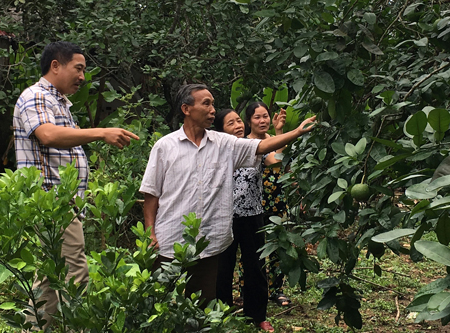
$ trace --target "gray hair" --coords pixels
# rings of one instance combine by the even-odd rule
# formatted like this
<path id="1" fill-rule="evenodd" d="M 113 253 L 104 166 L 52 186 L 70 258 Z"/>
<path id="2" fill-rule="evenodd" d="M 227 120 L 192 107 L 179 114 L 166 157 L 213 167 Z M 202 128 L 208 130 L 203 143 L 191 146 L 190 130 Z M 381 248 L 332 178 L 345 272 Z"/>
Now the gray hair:
<path id="1" fill-rule="evenodd" d="M 193 105 L 195 100 L 193 96 L 192 95 L 193 92 L 201 90 L 208 90 L 207 86 L 203 84 L 188 84 L 180 87 L 176 96 L 175 103 L 175 107 L 176 107 L 175 111 L 179 113 L 181 116 L 183 120 L 184 118 L 184 113 L 183 113 L 181 108 L 183 104 L 192 105 Z"/>

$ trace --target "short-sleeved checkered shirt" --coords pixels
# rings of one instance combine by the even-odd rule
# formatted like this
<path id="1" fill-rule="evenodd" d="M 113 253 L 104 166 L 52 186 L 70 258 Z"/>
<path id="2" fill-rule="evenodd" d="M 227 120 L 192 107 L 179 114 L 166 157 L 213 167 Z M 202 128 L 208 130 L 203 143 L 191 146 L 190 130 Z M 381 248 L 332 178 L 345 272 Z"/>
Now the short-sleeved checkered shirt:
<path id="1" fill-rule="evenodd" d="M 33 132 L 41 125 L 47 123 L 51 123 L 58 126 L 77 128 L 69 109 L 72 103 L 49 82 L 45 78 L 41 78 L 37 83 L 23 91 L 15 106 L 13 121 L 17 168 L 34 166 L 41 171 L 44 178 L 44 188 L 49 189 L 53 186 L 60 183 L 60 178 L 58 168 L 60 165 L 64 166 L 68 163 L 72 163 L 75 159 L 75 166 L 79 172 L 78 178 L 81 180 L 78 190 L 78 195 L 82 197 L 87 187 L 88 173 L 88 164 L 86 156 L 81 146 L 77 146 L 69 149 L 63 149 L 48 147 L 41 144 Z"/>

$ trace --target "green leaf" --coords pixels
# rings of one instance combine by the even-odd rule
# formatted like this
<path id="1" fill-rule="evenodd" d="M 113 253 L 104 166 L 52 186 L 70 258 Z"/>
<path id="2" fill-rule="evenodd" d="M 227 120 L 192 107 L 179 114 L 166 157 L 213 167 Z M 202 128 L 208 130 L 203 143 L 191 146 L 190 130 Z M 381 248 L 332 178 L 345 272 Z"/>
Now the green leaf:
<path id="1" fill-rule="evenodd" d="M 413 199 L 420 199 L 418 200 L 426 199 L 430 199 L 436 197 L 437 193 L 436 191 L 432 190 L 427 190 L 428 184 L 424 183 L 420 183 L 411 186 L 406 189 L 405 194 L 408 198 Z"/>
<path id="2" fill-rule="evenodd" d="M 0 309 L 5 310 L 12 310 L 16 309 L 15 303 L 11 302 L 5 302 L 0 305 Z"/>
<path id="3" fill-rule="evenodd" d="M 347 77 L 354 85 L 359 86 L 364 86 L 364 76 L 360 70 L 358 69 L 351 69 L 351 70 L 347 72 Z"/>
<path id="4" fill-rule="evenodd" d="M 342 224 L 343 223 L 346 221 L 346 215 L 345 210 L 342 210 L 340 211 L 336 214 L 333 215 L 333 220 L 335 220 L 337 222 Z"/>
<path id="5" fill-rule="evenodd" d="M 274 243 L 268 243 L 265 245 L 265 249 L 263 246 L 264 249 L 260 256 L 260 260 L 261 259 L 265 258 L 278 249 L 278 245 Z"/>
<path id="6" fill-rule="evenodd" d="M 319 271 L 317 267 L 314 263 L 314 262 L 309 259 L 306 257 L 302 257 L 301 259 L 304 265 L 307 270 L 313 273 L 318 273 Z"/>
<path id="7" fill-rule="evenodd" d="M 318 156 L 320 161 L 323 161 L 325 159 L 327 152 L 327 148 L 323 147 L 325 148 L 322 148 L 319 152 Z"/>
<path id="8" fill-rule="evenodd" d="M 336 59 L 339 57 L 337 53 L 335 52 L 322 52 L 324 53 L 320 53 L 316 58 L 316 61 L 324 61 Z"/>
<path id="9" fill-rule="evenodd" d="M 317 306 L 317 309 L 321 310 L 325 310 L 329 309 L 336 304 L 337 298 L 335 294 L 325 294 Z"/>
<path id="10" fill-rule="evenodd" d="M 239 79 L 234 82 L 233 81 L 230 98 L 231 107 L 234 109 L 238 106 L 239 103 L 237 101 L 238 97 L 240 97 L 245 91 L 244 92 L 244 87 L 242 83 L 242 78 Z"/>
<path id="11" fill-rule="evenodd" d="M 385 91 L 381 93 L 381 94 L 377 96 L 377 98 L 381 98 L 386 105 L 390 105 L 393 103 L 394 99 L 394 97 L 396 93 L 395 91 L 389 90 L 390 91 Z"/>
<path id="12" fill-rule="evenodd" d="M 437 242 L 421 240 L 414 242 L 415 249 L 428 258 L 442 264 L 446 266 L 450 266 L 450 248 Z"/>
<path id="13" fill-rule="evenodd" d="M 334 142 L 331 144 L 332 149 L 336 154 L 344 156 L 347 155 L 345 148 L 345 147 L 342 143 Z"/>
<path id="14" fill-rule="evenodd" d="M 301 268 L 299 267 L 295 267 L 295 268 L 289 271 L 288 275 L 289 285 L 292 287 L 296 285 L 300 278 L 301 272 Z"/>
<path id="15" fill-rule="evenodd" d="M 375 14 L 374 13 L 366 12 L 365 14 L 364 12 L 363 18 L 368 24 L 372 24 L 372 25 L 376 23 L 376 19 L 377 19 Z"/>
<path id="16" fill-rule="evenodd" d="M 416 298 L 407 306 L 407 310 L 413 312 L 419 312 L 424 310 L 428 307 L 427 306 L 429 299 L 433 296 L 430 294 L 426 295 L 424 295 Z"/>
<path id="17" fill-rule="evenodd" d="M 294 48 L 293 52 L 296 58 L 301 58 L 306 54 L 308 50 L 308 46 L 303 44 L 300 44 Z"/>
<path id="18" fill-rule="evenodd" d="M 276 14 L 275 10 L 271 9 L 269 10 L 264 10 L 258 11 L 253 14 L 254 16 L 263 17 L 272 17 L 276 15 Z"/>
<path id="19" fill-rule="evenodd" d="M 319 259 L 325 259 L 327 255 L 326 251 L 327 247 L 327 239 L 325 238 L 320 241 L 318 246 L 317 247 L 317 255 Z"/>
<path id="20" fill-rule="evenodd" d="M 429 201 L 427 200 L 422 200 L 413 208 L 410 214 L 411 217 L 418 213 L 419 213 L 425 210 L 429 205 Z"/>
<path id="21" fill-rule="evenodd" d="M 428 113 L 428 122 L 433 129 L 437 132 L 437 140 L 440 141 L 444 138 L 444 133 L 448 130 L 450 123 L 450 113 L 445 109 L 440 109 L 438 108 L 433 110 Z"/>
<path id="22" fill-rule="evenodd" d="M 450 218 L 448 214 L 444 212 L 444 214 L 440 216 L 436 225 L 436 227 L 435 231 L 438 239 L 441 244 L 448 246 L 450 243 Z"/>
<path id="23" fill-rule="evenodd" d="M 359 155 L 363 154 L 365 150 L 367 143 L 366 137 L 365 139 L 364 137 L 360 139 L 355 146 L 356 153 Z"/>
<path id="24" fill-rule="evenodd" d="M 34 262 L 34 257 L 31 253 L 27 248 L 23 248 L 20 254 L 22 259 L 28 264 L 32 265 Z"/>
<path id="25" fill-rule="evenodd" d="M 447 176 L 442 176 L 429 183 L 426 189 L 429 191 L 435 190 L 450 185 L 450 175 L 445 175 Z"/>
<path id="26" fill-rule="evenodd" d="M 415 136 L 422 135 L 422 134 L 426 127 L 427 123 L 427 118 L 426 114 L 422 111 L 418 111 L 407 120 L 404 126 L 405 126 L 405 131 L 411 135 Z"/>
<path id="27" fill-rule="evenodd" d="M 427 306 L 429 310 L 442 311 L 450 304 L 450 293 L 448 292 L 441 292 L 439 293 L 434 295 L 430 298 Z"/>
<path id="28" fill-rule="evenodd" d="M 348 183 L 345 179 L 341 178 L 338 178 L 337 183 L 337 185 L 341 188 L 346 190 L 348 187 Z"/>
<path id="29" fill-rule="evenodd" d="M 416 229 L 408 229 L 404 228 L 406 229 L 397 229 L 382 233 L 372 237 L 372 241 L 379 243 L 385 243 L 402 237 L 414 234 L 416 231 Z"/>
<path id="30" fill-rule="evenodd" d="M 411 153 L 406 153 L 404 154 L 398 155 L 393 157 L 389 156 L 387 156 L 384 158 L 380 159 L 380 162 L 373 168 L 376 170 L 382 170 L 396 163 L 397 162 L 407 158 L 407 157 L 411 156 Z"/>
<path id="31" fill-rule="evenodd" d="M 414 40 L 414 44 L 417 46 L 422 47 L 424 47 L 428 45 L 428 39 L 429 38 L 425 37 L 419 40 L 418 41 Z"/>
<path id="32" fill-rule="evenodd" d="M 345 147 L 345 151 L 349 156 L 353 157 L 357 157 L 358 153 L 355 146 L 354 145 L 350 143 L 346 143 Z"/>
<path id="33" fill-rule="evenodd" d="M 8 270 L 5 266 L 1 265 L 0 266 L 0 284 L 4 282 L 5 280 L 11 276 L 13 276 L 12 272 Z"/>
<path id="34" fill-rule="evenodd" d="M 115 91 L 106 91 L 102 93 L 103 97 L 104 95 L 105 101 L 109 103 L 115 101 L 113 100 L 120 99 L 122 96 L 120 94 Z"/>
<path id="35" fill-rule="evenodd" d="M 345 193 L 345 191 L 338 191 L 333 193 L 328 197 L 328 198 L 327 202 L 330 203 L 334 202 L 334 201 L 339 199 L 341 195 Z"/>
<path id="36" fill-rule="evenodd" d="M 345 323 L 351 327 L 358 329 L 362 329 L 362 318 L 360 312 L 356 309 L 350 308 L 346 308 L 344 314 L 344 319 Z"/>
<path id="37" fill-rule="evenodd" d="M 362 45 L 367 51 L 373 54 L 378 55 L 384 55 L 384 54 L 380 48 L 376 45 L 370 42 L 363 42 Z"/>
<path id="38" fill-rule="evenodd" d="M 324 71 L 318 71 L 314 73 L 314 79 L 313 77 L 314 84 L 318 89 L 326 93 L 330 93 L 331 94 L 335 92 L 335 84 L 331 75 L 328 73 Z"/>

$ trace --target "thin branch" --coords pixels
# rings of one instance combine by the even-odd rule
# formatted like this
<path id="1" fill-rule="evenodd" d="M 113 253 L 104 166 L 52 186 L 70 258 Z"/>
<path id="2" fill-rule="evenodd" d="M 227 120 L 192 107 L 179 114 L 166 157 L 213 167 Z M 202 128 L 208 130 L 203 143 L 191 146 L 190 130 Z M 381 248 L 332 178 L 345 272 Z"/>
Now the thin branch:
<path id="1" fill-rule="evenodd" d="M 397 16 L 391 23 L 388 27 L 383 33 L 383 34 L 380 39 L 377 45 L 378 46 L 379 46 L 385 36 L 389 31 L 390 29 L 394 24 L 394 23 L 400 19 L 402 15 L 408 4 L 408 0 L 406 0 L 404 5 L 402 9 L 399 12 Z"/>
<path id="2" fill-rule="evenodd" d="M 443 69 L 444 69 L 450 66 L 450 62 L 445 65 L 441 67 L 440 67 L 432 72 L 420 81 L 416 83 L 404 97 L 403 100 L 405 100 L 411 95 L 413 91 L 425 81 Z"/>
<path id="3" fill-rule="evenodd" d="M 363 176 L 361 182 L 363 184 L 366 176 L 367 169 L 367 165 L 370 155 L 375 143 L 375 140 L 372 140 L 372 143 L 370 148 L 368 152 L 364 163 L 363 172 Z M 381 123 L 377 133 L 375 137 L 376 138 L 379 136 L 383 127 L 384 122 L 386 118 L 386 116 L 384 116 Z"/>
<path id="4" fill-rule="evenodd" d="M 301 306 L 300 304 L 293 306 L 279 313 L 273 315 L 273 317 L 275 317 L 286 313 L 291 311 L 292 310 Z"/>
<path id="5" fill-rule="evenodd" d="M 403 294 L 391 288 L 386 287 L 375 283 L 371 281 L 364 279 L 352 274 L 348 276 L 353 279 L 358 281 L 363 282 L 376 286 L 385 290 L 391 291 L 401 296 L 403 296 Z"/>
<path id="6" fill-rule="evenodd" d="M 397 310 L 397 313 L 395 318 L 395 322 L 398 322 L 400 315 L 400 311 L 399 306 L 398 297 L 396 294 L 395 298 L 395 302 Z"/>
<path id="7" fill-rule="evenodd" d="M 380 268 L 382 271 L 390 273 L 395 275 L 399 275 L 405 277 L 410 277 L 410 275 L 399 273 L 389 269 L 384 269 L 380 267 Z M 373 270 L 373 267 L 356 267 L 353 269 L 357 270 L 359 269 L 364 270 L 366 269 Z"/>

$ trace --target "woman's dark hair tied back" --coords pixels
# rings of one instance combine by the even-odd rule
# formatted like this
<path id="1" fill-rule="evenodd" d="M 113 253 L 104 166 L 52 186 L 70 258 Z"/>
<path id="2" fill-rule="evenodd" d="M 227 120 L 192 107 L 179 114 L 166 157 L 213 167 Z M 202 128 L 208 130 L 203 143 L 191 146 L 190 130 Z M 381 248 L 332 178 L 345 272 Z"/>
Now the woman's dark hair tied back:
<path id="1" fill-rule="evenodd" d="M 247 106 L 246 110 L 245 111 L 245 136 L 249 135 L 251 132 L 250 124 L 251 120 L 251 118 L 254 114 L 256 109 L 260 107 L 264 107 L 267 111 L 270 117 L 271 113 L 268 107 L 265 103 L 261 101 L 256 101 L 258 102 L 253 102 Z"/>
<path id="2" fill-rule="evenodd" d="M 235 110 L 231 109 L 223 109 L 216 113 L 214 121 L 214 127 L 216 131 L 220 132 L 224 132 L 224 119 L 229 113 L 233 112 L 237 113 Z"/>

